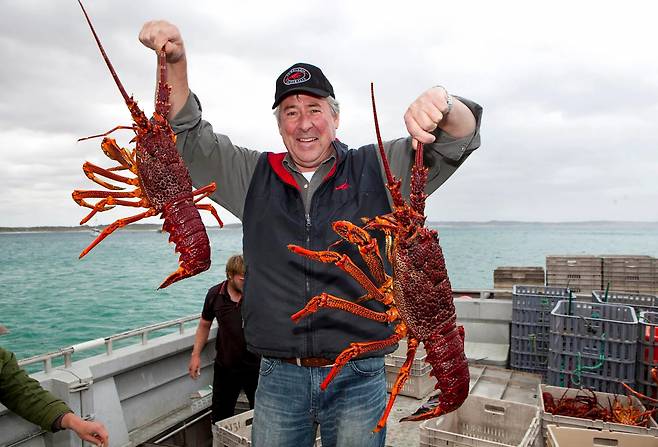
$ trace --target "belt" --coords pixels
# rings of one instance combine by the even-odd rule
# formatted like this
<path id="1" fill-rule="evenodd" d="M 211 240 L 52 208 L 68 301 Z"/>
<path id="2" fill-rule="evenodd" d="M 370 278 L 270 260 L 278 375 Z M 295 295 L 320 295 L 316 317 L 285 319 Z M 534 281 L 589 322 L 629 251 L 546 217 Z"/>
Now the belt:
<path id="1" fill-rule="evenodd" d="M 281 361 L 299 366 L 306 367 L 326 367 L 334 365 L 334 360 L 330 360 L 325 358 L 319 357 L 307 357 L 305 358 L 281 358 Z"/>

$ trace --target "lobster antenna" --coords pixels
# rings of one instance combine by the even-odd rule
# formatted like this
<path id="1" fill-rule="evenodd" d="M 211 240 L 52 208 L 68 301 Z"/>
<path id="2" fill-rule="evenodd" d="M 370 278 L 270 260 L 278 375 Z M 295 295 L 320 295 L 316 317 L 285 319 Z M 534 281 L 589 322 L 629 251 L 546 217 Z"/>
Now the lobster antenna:
<path id="1" fill-rule="evenodd" d="M 380 132 L 375 102 L 374 91 L 374 83 L 371 82 L 371 97 L 374 120 L 378 146 L 382 160 L 388 184 L 392 185 L 394 181 L 386 155 L 384 151 L 383 145 Z"/>
<path id="2" fill-rule="evenodd" d="M 87 13 L 81 1 L 82 0 L 78 0 L 87 21 L 90 27 L 92 33 L 96 41 L 102 55 L 123 97 L 127 104 L 130 104 L 135 101 L 130 97 L 129 97 L 121 83 L 106 53 L 95 30 Z"/>

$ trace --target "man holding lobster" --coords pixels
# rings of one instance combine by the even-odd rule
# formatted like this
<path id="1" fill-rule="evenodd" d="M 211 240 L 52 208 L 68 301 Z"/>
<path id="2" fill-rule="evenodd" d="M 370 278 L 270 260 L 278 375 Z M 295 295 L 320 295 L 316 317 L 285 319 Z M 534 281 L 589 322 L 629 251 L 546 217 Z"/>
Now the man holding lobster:
<path id="1" fill-rule="evenodd" d="M 340 219 L 359 224 L 361 219 L 391 212 L 390 196 L 386 189 L 379 156 L 374 144 L 352 151 L 335 137 L 341 115 L 332 85 L 318 67 L 298 62 L 282 73 L 276 81 L 274 112 L 287 153 L 263 153 L 234 145 L 227 136 L 214 133 L 210 124 L 202 119 L 200 101 L 188 88 L 186 54 L 179 30 L 169 22 L 155 21 L 145 23 L 138 37 L 144 45 L 159 52 L 163 47 L 167 55 L 168 80 L 172 87 L 170 121 L 177 135 L 177 145 L 196 186 L 216 180 L 218 187 L 212 198 L 242 221 L 246 274 L 242 312 L 248 349 L 262 356 L 252 432 L 252 446 L 312 446 L 319 424 L 323 446 L 384 446 L 385 430 L 372 434 L 387 401 L 383 355 L 393 351 L 394 347 L 368 353 L 349 362 L 326 390 L 320 391 L 319 385 L 327 376 L 336 357 L 349 343 L 382 340 L 392 335 L 392 327 L 345 312 L 323 309 L 295 323 L 290 318 L 313 297 L 325 292 L 355 301 L 364 294 L 360 286 L 334 265 L 314 263 L 287 250 L 288 243 L 323 251 L 337 239 L 330 223 Z M 410 173 L 416 141 L 426 145 L 424 162 L 430 169 L 426 193 L 436 190 L 480 144 L 479 129 L 482 108 L 469 100 L 450 96 L 445 88 L 436 85 L 423 93 L 408 107 L 404 118 L 410 136 L 383 144 L 394 174 L 402 180 L 402 194 L 408 198 Z M 350 245 L 342 251 L 367 272 L 355 248 Z M 362 305 L 378 312 L 386 310 L 383 304 L 370 299 Z"/>

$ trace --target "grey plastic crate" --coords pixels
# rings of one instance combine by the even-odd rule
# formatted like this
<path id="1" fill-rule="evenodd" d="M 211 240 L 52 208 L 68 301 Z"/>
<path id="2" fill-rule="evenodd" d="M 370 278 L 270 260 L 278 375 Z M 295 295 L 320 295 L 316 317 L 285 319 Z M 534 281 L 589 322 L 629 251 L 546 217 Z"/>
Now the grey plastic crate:
<path id="1" fill-rule="evenodd" d="M 532 372 L 541 371 L 546 371 L 548 364 L 548 358 L 547 353 L 543 353 L 521 352 L 511 351 L 510 366 L 515 369 L 519 369 Z"/>
<path id="2" fill-rule="evenodd" d="M 512 335 L 510 339 L 510 364 L 511 368 L 536 374 L 540 374 L 545 377 L 548 363 L 549 341 L 549 332 L 550 326 L 530 325 L 526 324 L 512 323 Z"/>
<path id="3" fill-rule="evenodd" d="M 617 394 L 624 394 L 626 391 L 617 378 L 612 378 L 593 373 L 583 372 L 580 375 L 571 371 L 566 371 L 558 369 L 554 369 L 549 366 L 546 377 L 546 382 L 553 386 L 579 388 L 589 388 L 601 392 Z M 635 381 L 624 381 L 629 387 L 635 387 Z"/>
<path id="4" fill-rule="evenodd" d="M 513 309 L 537 310 L 541 311 L 546 310 L 550 311 L 558 300 L 569 298 L 569 289 L 561 287 L 549 287 L 535 286 L 515 285 L 513 288 Z"/>
<path id="5" fill-rule="evenodd" d="M 571 372 L 580 371 L 584 374 L 610 379 L 615 379 L 622 380 L 626 382 L 634 382 L 636 373 L 636 364 L 635 360 L 627 361 L 624 362 L 611 360 L 606 358 L 603 359 L 586 357 L 575 354 L 568 354 L 551 351 L 548 356 L 548 363 L 549 367 L 557 371 L 562 371 Z"/>
<path id="6" fill-rule="evenodd" d="M 548 340 L 550 333 L 550 312 L 548 315 L 549 319 L 547 323 L 542 325 L 526 323 L 522 323 L 513 321 L 511 324 L 511 335 L 515 337 L 526 338 L 543 339 Z"/>
<path id="7" fill-rule="evenodd" d="M 554 336 L 579 337 L 595 340 L 600 340 L 604 339 L 610 342 L 625 344 L 637 342 L 638 321 L 636 314 L 632 307 L 623 305 L 590 303 L 576 301 L 570 302 L 562 299 L 551 312 L 551 350 L 554 346 Z M 579 353 L 586 346 L 576 346 L 577 350 L 570 352 Z M 624 355 L 623 360 L 633 360 L 636 358 Z M 615 354 L 615 350 L 611 348 L 605 353 Z M 620 346 L 620 350 L 625 349 Z"/>
<path id="8" fill-rule="evenodd" d="M 613 291 L 608 291 L 607 296 L 605 291 L 592 291 L 592 297 L 594 302 L 601 303 L 611 303 L 627 305 L 633 307 L 637 313 L 644 311 L 658 312 L 658 296 L 654 295 L 644 294 Z M 607 302 L 603 300 L 607 298 Z"/>
<path id="9" fill-rule="evenodd" d="M 636 354 L 637 336 L 628 341 L 623 341 L 610 339 L 604 331 L 599 335 L 571 335 L 562 333 L 551 333 L 550 348 L 551 352 L 562 353 L 572 355 L 579 355 L 584 358 L 598 359 L 602 355 L 609 360 L 624 362 L 635 362 Z"/>
<path id="10" fill-rule="evenodd" d="M 521 324 L 546 325 L 550 325 L 550 311 L 552 308 L 549 309 L 547 305 L 546 309 L 538 310 L 533 309 L 513 308 L 512 311 L 512 322 Z"/>
<path id="11" fill-rule="evenodd" d="M 519 337 L 512 335 L 510 342 L 510 348 L 512 352 L 519 352 L 536 353 L 547 354 L 549 350 L 549 336 L 541 337 L 530 336 L 526 337 Z"/>
<path id="12" fill-rule="evenodd" d="M 513 287 L 512 308 L 512 336 L 523 337 L 533 334 L 548 334 L 550 327 L 550 313 L 558 301 L 569 297 L 569 290 L 565 288 L 547 287 L 516 285 Z"/>
<path id="13" fill-rule="evenodd" d="M 636 390 L 654 399 L 658 398 L 658 385 L 652 380 L 651 373 L 652 368 L 658 367 L 658 312 L 652 312 L 646 311 L 639 314 L 639 331 L 637 361 Z"/>
<path id="14" fill-rule="evenodd" d="M 624 388 L 617 382 L 621 380 L 634 385 L 636 370 L 637 334 L 637 319 L 634 311 L 631 307 L 623 305 L 560 301 L 551 314 L 551 332 L 547 379 L 550 384 L 560 386 L 587 386 L 599 391 L 621 393 Z"/>

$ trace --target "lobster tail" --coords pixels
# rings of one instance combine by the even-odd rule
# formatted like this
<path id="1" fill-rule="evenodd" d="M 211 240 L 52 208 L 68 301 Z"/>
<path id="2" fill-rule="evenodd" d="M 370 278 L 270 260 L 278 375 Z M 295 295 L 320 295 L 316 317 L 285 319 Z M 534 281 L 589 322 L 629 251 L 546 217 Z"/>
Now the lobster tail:
<path id="1" fill-rule="evenodd" d="M 437 379 L 436 389 L 440 390 L 439 394 L 433 396 L 413 414 L 402 419 L 402 421 L 417 421 L 437 417 L 455 410 L 468 398 L 470 381 L 468 364 L 464 351 L 464 331 L 462 326 L 456 327 L 453 319 L 446 327 L 440 328 L 428 339 L 423 342 L 427 352 L 427 361 L 432 367 L 431 374 Z"/>
<path id="2" fill-rule="evenodd" d="M 194 204 L 191 193 L 166 205 L 163 210 L 162 217 L 164 219 L 163 230 L 170 234 L 169 241 L 176 245 L 176 252 L 180 252 L 179 268 L 165 279 L 158 289 L 164 288 L 175 282 L 202 272 L 210 268 L 210 243 L 204 226 L 198 211 Z"/>

